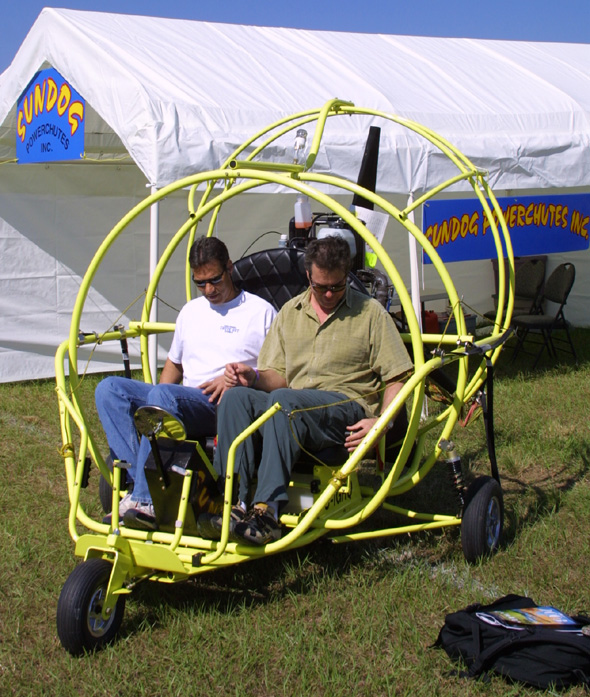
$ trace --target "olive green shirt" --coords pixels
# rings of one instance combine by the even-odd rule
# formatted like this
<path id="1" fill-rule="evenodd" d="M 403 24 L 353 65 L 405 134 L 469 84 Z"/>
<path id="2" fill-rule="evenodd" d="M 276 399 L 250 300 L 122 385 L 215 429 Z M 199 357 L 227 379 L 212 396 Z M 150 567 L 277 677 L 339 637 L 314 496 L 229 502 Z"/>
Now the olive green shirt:
<path id="1" fill-rule="evenodd" d="M 404 344 L 391 317 L 379 302 L 348 287 L 343 300 L 322 325 L 311 305 L 309 289 L 285 304 L 273 322 L 263 344 L 258 360 L 258 369 L 263 370 L 272 369 L 286 380 L 288 387 L 295 389 L 315 389 L 340 392 L 360 402 L 368 416 L 377 416 L 382 383 L 404 376 L 413 366 Z"/>

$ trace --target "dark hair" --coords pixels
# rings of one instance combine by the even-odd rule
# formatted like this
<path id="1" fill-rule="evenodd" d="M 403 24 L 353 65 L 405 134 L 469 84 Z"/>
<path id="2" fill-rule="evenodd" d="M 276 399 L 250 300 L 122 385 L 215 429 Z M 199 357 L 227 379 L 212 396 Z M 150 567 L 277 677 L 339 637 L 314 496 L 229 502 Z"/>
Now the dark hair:
<path id="1" fill-rule="evenodd" d="M 341 237 L 335 235 L 331 235 L 319 239 L 315 239 L 310 242 L 305 251 L 304 264 L 307 272 L 311 273 L 312 263 L 324 271 L 332 271 L 339 270 L 347 274 L 350 270 L 352 266 L 352 261 L 348 242 Z"/>
<path id="2" fill-rule="evenodd" d="M 193 269 L 216 260 L 224 270 L 226 268 L 229 260 L 229 254 L 226 246 L 219 238 L 203 236 L 195 240 L 190 249 L 189 256 L 189 266 Z"/>

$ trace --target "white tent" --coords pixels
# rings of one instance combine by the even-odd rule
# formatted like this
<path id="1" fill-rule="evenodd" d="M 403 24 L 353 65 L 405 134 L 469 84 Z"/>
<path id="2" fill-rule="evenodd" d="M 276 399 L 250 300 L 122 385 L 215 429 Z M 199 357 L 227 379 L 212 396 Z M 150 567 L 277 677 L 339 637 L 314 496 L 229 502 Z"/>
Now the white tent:
<path id="1" fill-rule="evenodd" d="M 188 174 L 218 167 L 234 148 L 261 128 L 288 114 L 320 106 L 333 96 L 414 120 L 443 135 L 489 174 L 489 180 L 498 195 L 551 189 L 557 193 L 590 191 L 590 45 L 409 37 L 255 27 L 51 9 L 44 9 L 9 67 L 0 77 L 0 382 L 52 375 L 54 347 L 66 336 L 76 284 L 102 238 L 130 207 L 150 191 Z M 51 65 L 87 100 L 85 157 L 76 163 L 15 165 L 16 101 L 39 68 Z M 379 191 L 406 196 L 429 188 L 453 172 L 443 156 L 405 129 L 391 125 L 382 133 L 378 180 Z M 140 293 L 146 282 L 148 220 L 139 223 L 127 257 L 116 258 L 109 277 L 95 283 L 96 316 L 87 316 L 88 330 L 123 311 L 134 290 Z M 370 120 L 331 119 L 315 168 L 355 178 Z M 248 203 L 228 225 L 238 220 L 243 233 L 286 226 L 292 210 L 291 196 L 266 198 L 264 222 L 260 222 L 260 206 Z M 487 310 L 492 287 L 491 264 L 467 263 L 456 274 L 470 294 L 470 304 Z M 576 325 L 590 324 L 587 309 L 590 292 L 587 252 L 570 255 L 579 272 L 567 315 Z M 160 206 L 160 229 L 175 232 L 186 213 L 185 199 L 172 197 Z M 284 160 L 293 138 L 279 141 L 265 157 Z M 555 254 L 549 268 L 567 257 Z M 182 288 L 175 295 L 181 304 Z"/>

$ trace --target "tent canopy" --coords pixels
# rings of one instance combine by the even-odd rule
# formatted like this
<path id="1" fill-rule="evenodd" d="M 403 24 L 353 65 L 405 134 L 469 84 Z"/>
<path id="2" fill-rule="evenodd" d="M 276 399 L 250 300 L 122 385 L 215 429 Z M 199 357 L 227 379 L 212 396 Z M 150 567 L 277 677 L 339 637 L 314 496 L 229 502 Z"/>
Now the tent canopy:
<path id="1" fill-rule="evenodd" d="M 39 68 L 50 63 L 90 104 L 85 153 L 89 157 L 127 151 L 151 184 L 160 187 L 197 170 L 214 169 L 241 143 L 263 127 L 284 116 L 321 105 L 333 96 L 419 122 L 447 138 L 477 165 L 489 171 L 492 187 L 511 189 L 586 186 L 590 181 L 590 71 L 590 45 L 377 35 L 232 25 L 46 8 L 41 12 L 9 68 L 0 76 L 0 161 L 14 157 L 15 102 Z M 449 165 L 428 144 L 399 127 L 385 133 L 382 148 L 387 149 L 379 174 L 379 189 L 391 192 L 421 191 L 439 182 Z M 329 131 L 316 167 L 344 174 L 355 171 L 368 125 L 340 119 Z M 278 144 L 271 156 L 282 160 L 291 142 Z"/>
<path id="2" fill-rule="evenodd" d="M 565 192 L 590 190 L 590 45 L 433 38 L 269 28 L 55 9 L 44 9 L 0 80 L 0 382 L 52 376 L 55 347 L 66 338 L 79 282 L 104 236 L 153 186 L 161 187 L 189 174 L 219 167 L 238 146 L 268 125 L 294 113 L 318 108 L 336 96 L 362 107 L 413 120 L 441 134 L 488 174 L 495 193 L 552 189 Z M 15 165 L 16 150 L 17 100 L 41 67 L 54 67 L 86 101 L 84 156 L 73 162 Z M 137 317 L 135 308 L 125 310 L 134 297 L 140 297 L 147 281 L 150 220 L 142 219 L 131 228 L 126 244 L 93 281 L 92 298 L 80 329 L 103 332 L 111 323 Z M 404 204 L 408 195 L 427 190 L 457 173 L 444 155 L 411 131 L 389 121 L 381 132 L 378 190 Z M 260 194 L 242 197 L 238 210 L 224 208 L 221 224 L 237 234 L 229 253 L 239 255 L 263 230 L 286 231 L 295 197 Z M 356 179 L 369 126 L 383 120 L 357 116 L 329 119 L 314 169 Z M 488 260 L 461 265 L 452 274 L 459 291 L 480 311 L 488 310 L 494 281 Z M 568 305 L 568 318 L 577 324 L 589 324 L 590 256 L 578 252 L 573 260 L 579 275 Z M 167 197 L 158 210 L 162 242 L 187 219 L 186 196 Z M 293 134 L 287 134 L 265 151 L 264 159 L 284 162 L 292 156 Z M 184 289 L 174 281 L 159 290 L 174 309 L 182 306 Z M 408 243 L 388 234 L 402 272 L 410 267 L 400 248 Z M 120 356 L 105 356 L 92 364 L 94 370 L 121 368 Z M 180 259 L 175 279 L 182 276 L 185 260 Z M 173 321 L 176 312 L 171 308 L 163 321 Z"/>

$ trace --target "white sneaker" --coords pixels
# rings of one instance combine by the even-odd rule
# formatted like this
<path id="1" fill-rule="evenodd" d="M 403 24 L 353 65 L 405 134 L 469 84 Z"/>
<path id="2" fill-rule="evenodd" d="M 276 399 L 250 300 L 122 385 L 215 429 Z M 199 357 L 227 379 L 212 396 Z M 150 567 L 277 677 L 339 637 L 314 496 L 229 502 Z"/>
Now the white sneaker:
<path id="1" fill-rule="evenodd" d="M 131 498 L 131 493 L 127 493 L 120 501 L 119 506 L 119 520 L 120 524 L 124 524 L 123 519 L 126 511 L 135 506 L 137 502 L 133 501 Z M 106 524 L 111 524 L 112 514 L 111 512 L 104 517 L 102 522 Z"/>

